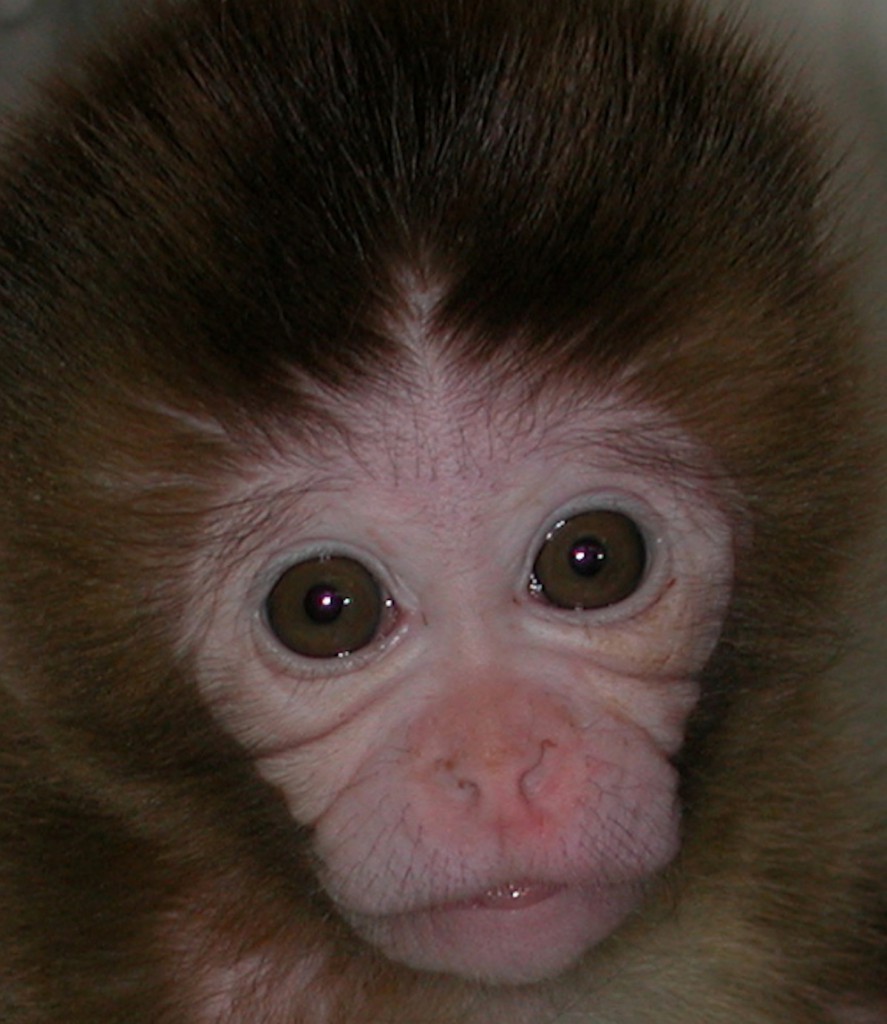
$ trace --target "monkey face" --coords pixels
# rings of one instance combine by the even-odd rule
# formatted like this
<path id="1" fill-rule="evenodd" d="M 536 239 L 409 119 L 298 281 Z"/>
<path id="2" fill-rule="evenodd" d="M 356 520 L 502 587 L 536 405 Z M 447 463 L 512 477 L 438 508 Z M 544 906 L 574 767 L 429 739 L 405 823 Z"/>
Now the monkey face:
<path id="1" fill-rule="evenodd" d="M 254 756 L 260 774 L 283 793 L 294 819 L 309 828 L 319 878 L 329 897 L 354 930 L 389 957 L 417 967 L 514 984 L 554 976 L 603 939 L 631 912 L 678 849 L 680 819 L 674 758 L 698 695 L 698 674 L 715 643 L 730 590 L 731 534 L 710 496 L 632 463 L 624 438 L 657 436 L 661 465 L 689 443 L 636 413 L 623 412 L 618 432 L 593 404 L 565 413 L 546 401 L 520 429 L 503 430 L 512 403 L 507 395 L 485 404 L 447 393 L 355 407 L 351 444 L 252 468 L 250 488 L 232 503 L 245 511 L 260 500 L 268 511 L 244 558 L 225 553 L 242 536 L 236 521 L 219 532 L 217 559 L 231 563 L 204 632 L 201 685 L 215 714 Z"/>

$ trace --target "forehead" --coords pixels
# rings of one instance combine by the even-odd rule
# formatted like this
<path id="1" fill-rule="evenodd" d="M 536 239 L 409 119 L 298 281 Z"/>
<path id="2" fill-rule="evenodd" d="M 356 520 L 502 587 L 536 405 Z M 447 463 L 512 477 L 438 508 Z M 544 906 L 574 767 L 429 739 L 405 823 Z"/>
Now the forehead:
<path id="1" fill-rule="evenodd" d="M 312 385 L 294 404 L 307 406 L 312 412 L 299 418 L 296 435 L 283 423 L 272 447 L 274 452 L 272 473 L 285 466 L 284 477 L 303 479 L 307 489 L 343 489 L 365 481 L 383 489 L 425 491 L 435 502 L 449 494 L 456 502 L 463 490 L 479 488 L 503 493 L 521 466 L 534 465 L 543 480 L 546 468 L 564 464 L 605 469 L 620 467 L 691 479 L 701 473 L 708 458 L 665 416 L 639 406 L 611 391 L 534 384 L 519 377 L 507 382 L 499 375 L 480 373 L 473 380 L 442 369 L 417 375 L 373 381 L 356 391 L 340 392 Z M 671 473 L 682 462 L 682 474 Z"/>
<path id="2" fill-rule="evenodd" d="M 600 413 L 588 402 L 576 418 L 548 403 L 532 400 L 514 391 L 498 388 L 470 389 L 455 392 L 431 389 L 411 390 L 398 393 L 385 392 L 361 396 L 363 400 L 345 403 L 338 412 L 340 443 L 324 454 L 338 464 L 356 461 L 377 478 L 430 483 L 442 477 L 468 480 L 533 456 L 547 448 L 570 446 L 570 436 L 581 422 L 586 431 L 598 425 L 603 428 Z"/>
<path id="3" fill-rule="evenodd" d="M 494 473 L 522 458 L 552 458 L 590 450 L 600 458 L 650 449 L 650 436 L 666 434 L 662 419 L 620 397 L 615 373 L 566 365 L 518 335 L 490 351 L 487 338 L 443 324 L 438 315 L 445 286 L 439 279 L 402 268 L 396 273 L 398 299 L 378 311 L 378 334 L 385 344 L 354 348 L 355 364 L 333 384 L 293 368 L 288 381 L 294 401 L 283 403 L 282 434 L 302 436 L 289 446 L 291 458 L 328 471 L 359 467 L 378 480 L 430 482 L 445 478 L 462 481 Z M 296 413 L 295 432 L 286 409 Z"/>

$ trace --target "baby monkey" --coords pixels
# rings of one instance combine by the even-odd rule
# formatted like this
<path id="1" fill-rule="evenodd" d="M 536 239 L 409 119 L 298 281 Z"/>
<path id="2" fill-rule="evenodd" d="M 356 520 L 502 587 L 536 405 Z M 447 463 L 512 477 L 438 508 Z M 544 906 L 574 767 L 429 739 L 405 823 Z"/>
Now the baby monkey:
<path id="1" fill-rule="evenodd" d="M 844 264 L 832 243 L 819 123 L 739 33 L 673 0 L 185 0 L 141 14 L 17 125 L 0 173 L 0 1020 L 9 1024 L 874 1024 L 887 1022 L 887 823 L 884 770 L 854 724 L 867 693 L 842 662 L 874 498 L 875 448 Z"/>

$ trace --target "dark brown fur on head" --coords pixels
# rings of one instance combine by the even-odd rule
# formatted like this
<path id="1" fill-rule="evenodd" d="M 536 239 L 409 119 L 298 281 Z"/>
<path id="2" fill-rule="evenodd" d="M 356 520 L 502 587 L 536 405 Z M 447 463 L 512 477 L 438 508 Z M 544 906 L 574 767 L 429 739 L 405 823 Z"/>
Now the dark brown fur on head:
<path id="1" fill-rule="evenodd" d="M 342 429 L 311 396 L 377 394 L 409 377 L 411 354 L 390 328 L 419 292 L 433 297 L 426 341 L 455 373 L 571 395 L 616 393 L 688 431 L 716 456 L 723 501 L 739 519 L 736 591 L 724 638 L 709 667 L 697 735 L 683 759 L 688 807 L 686 849 L 634 958 L 617 935 L 587 985 L 621 970 L 663 1020 L 815 1021 L 828 993 L 877 994 L 885 841 L 855 801 L 863 776 L 819 674 L 839 651 L 843 588 L 871 496 L 871 450 L 858 383 L 857 331 L 829 242 L 818 126 L 742 41 L 679 4 L 639 0 L 196 0 L 164 8 L 87 64 L 76 85 L 57 86 L 11 147 L 0 184 L 0 666 L 0 1017 L 12 1024 L 181 1021 L 163 928 L 194 932 L 182 947 L 258 952 L 269 988 L 302 941 L 324 953 L 340 930 L 319 896 L 294 879 L 308 870 L 279 800 L 255 779 L 245 756 L 213 723 L 192 686 L 188 650 L 171 650 L 169 622 L 182 612 L 181 576 L 215 514 L 220 484 L 271 423 L 296 421 L 292 436 Z M 438 981 L 407 982 L 348 944 L 317 973 L 335 1021 L 510 1020 L 507 992 L 481 999 Z M 600 1020 L 640 1022 L 655 1011 L 616 993 Z M 281 1011 L 269 995 L 269 1023 L 310 1021 L 313 1003 Z M 718 932 L 676 926 L 667 901 L 676 900 L 690 923 L 715 915 Z M 582 1004 L 584 981 L 563 997 Z M 251 1009 L 231 1021 L 266 1019 Z"/>

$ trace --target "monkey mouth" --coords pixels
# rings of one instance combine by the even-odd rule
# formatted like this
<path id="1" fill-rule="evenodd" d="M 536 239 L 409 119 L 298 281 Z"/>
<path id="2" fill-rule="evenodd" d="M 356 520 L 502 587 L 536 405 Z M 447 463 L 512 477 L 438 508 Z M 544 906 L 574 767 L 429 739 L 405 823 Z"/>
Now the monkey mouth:
<path id="1" fill-rule="evenodd" d="M 358 934 L 391 959 L 421 970 L 453 974 L 494 984 L 519 985 L 553 978 L 574 966 L 587 950 L 606 938 L 638 902 L 638 890 L 635 886 L 613 885 L 584 886 L 528 880 L 498 883 L 473 895 L 396 914 L 366 915 L 345 914 Z"/>
<path id="2" fill-rule="evenodd" d="M 522 881 L 520 882 L 509 882 L 492 887 L 478 896 L 450 905 L 454 908 L 460 908 L 506 911 L 524 910 L 552 897 L 566 886 Z"/>

